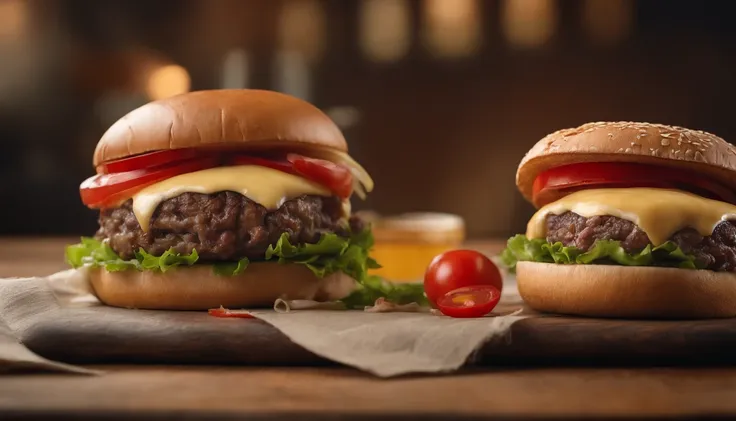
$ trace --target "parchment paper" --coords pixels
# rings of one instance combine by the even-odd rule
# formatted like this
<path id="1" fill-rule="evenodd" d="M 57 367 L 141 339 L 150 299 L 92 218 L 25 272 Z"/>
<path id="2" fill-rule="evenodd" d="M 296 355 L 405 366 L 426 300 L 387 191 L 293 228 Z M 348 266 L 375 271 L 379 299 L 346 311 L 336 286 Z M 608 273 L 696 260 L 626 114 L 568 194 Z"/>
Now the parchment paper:
<path id="1" fill-rule="evenodd" d="M 512 324 L 525 316 L 513 311 L 521 308 L 521 302 L 512 279 L 506 283 L 500 309 L 504 315 L 474 319 L 456 319 L 425 313 L 371 313 L 359 311 L 301 310 L 284 313 L 267 310 L 255 310 L 252 314 L 275 327 L 295 343 L 324 358 L 383 377 L 414 373 L 441 373 L 453 371 L 465 364 L 484 342 L 507 335 Z M 0 279 L 0 372 L 12 370 L 44 370 L 91 374 L 97 372 L 48 360 L 30 351 L 17 338 L 15 332 L 22 328 L 26 316 L 61 306 L 84 305 L 101 305 L 91 293 L 85 270 L 64 271 L 44 278 L 22 278 Z M 131 317 L 135 317 L 135 310 L 131 310 Z"/>

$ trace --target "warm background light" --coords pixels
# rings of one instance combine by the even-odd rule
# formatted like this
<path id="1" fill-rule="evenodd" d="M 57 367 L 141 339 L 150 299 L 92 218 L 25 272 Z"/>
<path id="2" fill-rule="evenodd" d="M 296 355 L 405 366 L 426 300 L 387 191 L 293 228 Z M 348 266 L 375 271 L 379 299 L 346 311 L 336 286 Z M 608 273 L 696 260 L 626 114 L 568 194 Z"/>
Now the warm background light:
<path id="1" fill-rule="evenodd" d="M 501 7 L 502 17 L 501 23 L 504 36 L 513 47 L 528 48 L 538 47 L 549 41 L 553 35 L 557 25 L 557 3 L 553 0 L 504 0 Z M 615 2 L 619 0 L 603 0 L 610 2 Z"/>
<path id="2" fill-rule="evenodd" d="M 409 4 L 407 0 L 363 0 L 360 4 L 360 48 L 369 60 L 379 62 L 391 62 L 396 61 L 403 57 L 409 50 L 411 41 Z"/>
<path id="3" fill-rule="evenodd" d="M 317 0 L 288 0 L 283 5 L 279 18 L 278 28 L 280 49 L 291 52 L 299 52 L 309 59 L 314 60 L 320 56 L 324 49 L 325 27 L 325 19 L 323 5 Z"/>
<path id="4" fill-rule="evenodd" d="M 146 88 L 146 94 L 153 100 L 161 99 L 188 92 L 190 88 L 190 77 L 187 71 L 183 67 L 176 65 L 166 65 L 153 70 L 149 76 Z"/>
<path id="5" fill-rule="evenodd" d="M 27 31 L 29 23 L 29 19 L 28 4 L 26 0 L 0 0 L 0 41 L 7 40 L 12 40 L 23 36 Z"/>
<path id="6" fill-rule="evenodd" d="M 249 60 L 248 53 L 244 50 L 240 48 L 236 48 L 227 52 L 223 61 L 220 85 L 222 89 L 243 89 L 248 87 L 249 81 Z"/>
<path id="7" fill-rule="evenodd" d="M 591 42 L 598 45 L 612 45 L 621 41 L 629 35 L 633 22 L 633 0 L 585 0 L 583 8 L 583 14 L 582 25 Z"/>
<path id="8" fill-rule="evenodd" d="M 481 32 L 479 2 L 475 0 L 425 0 L 422 5 L 422 31 L 424 44 L 431 54 L 441 57 L 459 57 L 471 55 L 479 49 L 481 41 Z"/>

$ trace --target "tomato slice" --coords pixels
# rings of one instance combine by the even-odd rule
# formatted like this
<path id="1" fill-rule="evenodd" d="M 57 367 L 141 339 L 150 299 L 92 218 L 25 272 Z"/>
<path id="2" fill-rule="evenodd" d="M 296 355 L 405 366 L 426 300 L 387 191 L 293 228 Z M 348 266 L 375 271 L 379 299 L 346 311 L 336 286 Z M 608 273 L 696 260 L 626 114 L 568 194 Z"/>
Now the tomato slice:
<path id="1" fill-rule="evenodd" d="M 353 176 L 349 169 L 341 165 L 326 160 L 311 158 L 297 154 L 288 154 L 285 158 L 277 156 L 235 155 L 225 161 L 231 165 L 258 165 L 301 176 L 309 180 L 324 186 L 340 198 L 348 198 L 352 194 L 353 184 Z"/>
<path id="2" fill-rule="evenodd" d="M 730 203 L 736 204 L 736 192 L 716 181 L 705 178 L 701 175 L 677 169 L 645 164 L 600 162 L 602 163 L 579 163 L 553 168 L 539 174 L 533 184 L 532 200 L 536 207 L 540 207 L 553 202 L 575 191 L 592 188 L 613 188 L 644 187 L 678 189 L 687 191 L 708 198 Z"/>
<path id="3" fill-rule="evenodd" d="M 344 198 L 348 198 L 352 194 L 353 186 L 353 177 L 351 172 L 348 168 L 330 161 L 308 157 L 296 154 L 288 154 L 287 159 L 293 166 L 296 172 L 309 179 L 328 188 L 339 197 Z"/>
<path id="4" fill-rule="evenodd" d="M 195 158 L 202 156 L 202 152 L 195 149 L 178 149 L 170 150 L 158 151 L 130 157 L 102 164 L 97 167 L 98 173 L 105 174 L 131 171 L 161 166 Z"/>
<path id="5" fill-rule="evenodd" d="M 490 313 L 499 302 L 501 294 L 497 288 L 491 285 L 476 285 L 459 288 L 451 291 L 438 300 L 437 305 L 441 312 L 448 316 L 456 318 L 468 318 L 481 317 Z"/>
<path id="6" fill-rule="evenodd" d="M 292 164 L 284 158 L 271 158 L 249 155 L 235 155 L 227 159 L 226 162 L 231 165 L 256 165 L 270 168 L 292 174 L 298 175 Z"/>
<path id="7" fill-rule="evenodd" d="M 192 160 L 149 169 L 142 169 L 124 172 L 107 174 L 99 174 L 89 178 L 80 184 L 80 194 L 84 204 L 92 208 L 103 208 L 109 205 L 115 205 L 134 193 L 151 184 L 177 175 L 213 167 L 218 164 L 218 160 L 215 156 L 209 158 Z"/>
<path id="8" fill-rule="evenodd" d="M 215 317 L 226 318 L 237 318 L 256 319 L 249 311 L 245 310 L 232 310 L 221 307 L 214 309 L 209 309 L 208 314 Z"/>

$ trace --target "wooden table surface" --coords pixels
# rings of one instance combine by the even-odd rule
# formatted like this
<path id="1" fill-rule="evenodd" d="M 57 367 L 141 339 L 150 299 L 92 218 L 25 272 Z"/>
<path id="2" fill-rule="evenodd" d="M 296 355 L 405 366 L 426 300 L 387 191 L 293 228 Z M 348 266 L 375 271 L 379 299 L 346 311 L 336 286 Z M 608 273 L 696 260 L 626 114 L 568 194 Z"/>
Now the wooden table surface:
<path id="1" fill-rule="evenodd" d="M 133 418 L 210 419 L 214 418 L 283 419 L 412 419 L 420 415 L 422 419 L 528 419 L 640 418 L 681 419 L 688 417 L 715 419 L 736 418 L 736 368 L 512 368 L 464 371 L 453 375 L 408 377 L 384 380 L 343 368 L 152 366 L 99 366 L 106 374 L 95 377 L 61 374 L 0 374 L 0 419 L 58 416 L 70 419 L 128 419 Z M 61 256 L 63 245 L 74 239 L 0 240 L 0 276 L 27 276 L 48 274 L 65 267 Z M 485 242 L 471 245 L 486 250 L 497 250 L 499 242 Z"/>

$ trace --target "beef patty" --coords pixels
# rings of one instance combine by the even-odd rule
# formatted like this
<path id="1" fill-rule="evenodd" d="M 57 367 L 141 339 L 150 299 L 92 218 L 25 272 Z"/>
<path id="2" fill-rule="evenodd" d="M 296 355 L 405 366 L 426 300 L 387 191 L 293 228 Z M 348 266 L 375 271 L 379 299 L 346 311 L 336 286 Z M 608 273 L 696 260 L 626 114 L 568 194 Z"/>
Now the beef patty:
<path id="1" fill-rule="evenodd" d="M 277 242 L 282 233 L 288 233 L 292 244 L 313 243 L 318 241 L 322 233 L 335 233 L 342 236 L 349 236 L 349 229 L 344 220 L 341 201 L 337 197 L 301 196 L 285 202 L 277 210 L 270 210 L 238 193 L 230 192 L 220 192 L 212 194 L 186 193 L 162 202 L 153 214 L 148 232 L 143 232 L 132 210 L 132 200 L 128 200 L 121 207 L 102 210 L 99 217 L 100 228 L 96 234 L 97 239 L 108 239 L 113 250 L 124 259 L 131 259 L 139 248 L 154 255 L 160 255 L 171 248 L 180 254 L 190 254 L 194 248 L 202 260 L 216 261 L 237 260 L 247 257 L 254 260 L 263 259 L 268 246 Z M 350 228 L 354 230 L 362 230 L 361 221 L 351 217 Z"/>
<path id="2" fill-rule="evenodd" d="M 567 246 L 574 246 L 583 250 L 589 250 L 597 240 L 611 240 L 620 241 L 623 248 L 628 252 L 639 252 L 651 243 L 646 233 L 631 221 L 612 216 L 596 216 L 587 218 L 572 212 L 566 212 L 560 215 L 551 215 L 547 217 L 547 241 L 552 243 L 560 242 Z M 710 236 L 702 236 L 694 228 L 685 228 L 675 233 L 670 240 L 677 244 L 686 254 L 694 255 L 698 264 L 710 270 L 736 272 L 736 225 L 730 221 L 725 221 L 718 224 Z"/>

